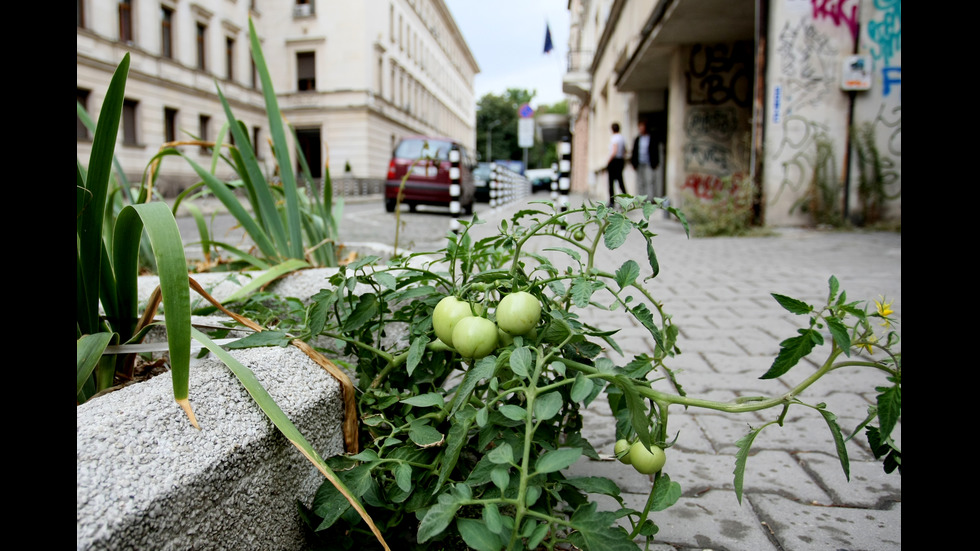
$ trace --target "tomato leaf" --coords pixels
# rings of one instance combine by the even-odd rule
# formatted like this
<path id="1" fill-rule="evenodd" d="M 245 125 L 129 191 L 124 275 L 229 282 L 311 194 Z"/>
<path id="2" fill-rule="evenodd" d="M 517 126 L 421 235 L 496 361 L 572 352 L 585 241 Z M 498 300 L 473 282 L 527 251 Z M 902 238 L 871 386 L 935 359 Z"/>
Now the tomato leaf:
<path id="1" fill-rule="evenodd" d="M 475 365 L 469 369 L 464 377 L 463 381 L 457 390 L 453 400 L 453 406 L 451 414 L 455 414 L 469 399 L 470 395 L 480 380 L 487 379 L 493 376 L 496 365 L 496 356 L 487 356 L 477 361 Z"/>
<path id="2" fill-rule="evenodd" d="M 432 494 L 437 494 L 456 466 L 460 454 L 467 440 L 467 434 L 477 415 L 476 410 L 470 404 L 453 417 L 454 421 L 451 426 L 448 433 L 445 451 L 441 463 L 439 477 Z"/>
<path id="3" fill-rule="evenodd" d="M 639 548 L 630 538 L 625 529 L 614 525 L 617 519 L 617 514 L 610 511 L 596 511 L 597 502 L 590 502 L 581 505 L 575 512 L 570 520 L 571 526 L 575 531 L 569 535 L 569 539 L 577 548 L 595 551 L 635 551 Z"/>
<path id="4" fill-rule="evenodd" d="M 896 385 L 891 387 L 876 387 L 880 394 L 877 397 L 877 408 L 879 419 L 879 430 L 882 438 L 888 438 L 896 425 L 901 412 L 901 390 L 900 386 Z"/>
<path id="5" fill-rule="evenodd" d="M 575 306 L 583 309 L 589 305 L 591 298 L 594 293 L 601 285 L 596 282 L 583 277 L 581 277 L 574 280 L 570 289 L 572 301 Z"/>
<path id="6" fill-rule="evenodd" d="M 826 321 L 830 332 L 835 342 L 842 350 L 846 356 L 850 357 L 851 341 L 847 327 L 837 318 L 827 318 Z"/>
<path id="7" fill-rule="evenodd" d="M 608 249 L 613 250 L 621 246 L 625 241 L 633 226 L 631 220 L 622 214 L 614 212 L 607 217 L 608 223 L 604 232 L 604 243 Z"/>
<path id="8" fill-rule="evenodd" d="M 561 409 L 563 405 L 563 398 L 559 392 L 553 391 L 539 396 L 535 399 L 533 407 L 534 415 L 539 421 L 553 418 Z"/>
<path id="9" fill-rule="evenodd" d="M 801 315 L 808 314 L 813 311 L 813 307 L 805 302 L 780 294 L 772 293 L 771 296 L 773 296 L 778 303 L 786 310 L 794 314 Z"/>
<path id="10" fill-rule="evenodd" d="M 460 535 L 469 548 L 479 551 L 499 551 L 506 542 L 502 542 L 500 537 L 493 531 L 481 520 L 464 518 L 458 518 L 456 524 Z"/>
<path id="11" fill-rule="evenodd" d="M 504 442 L 490 451 L 487 455 L 489 461 L 495 464 L 508 464 L 513 463 L 515 459 L 514 456 L 513 449 L 509 443 Z"/>
<path id="12" fill-rule="evenodd" d="M 828 425 L 832 434 L 839 459 L 846 478 L 849 482 L 849 460 L 844 439 L 835 414 L 823 408 L 819 408 L 818 410 Z"/>
<path id="13" fill-rule="evenodd" d="M 441 393 L 432 392 L 430 393 L 422 394 L 403 399 L 401 402 L 410 405 L 418 407 L 431 407 L 433 406 L 444 407 L 444 399 Z"/>
<path id="14" fill-rule="evenodd" d="M 656 325 L 653 319 L 653 314 L 645 304 L 641 303 L 633 307 L 630 311 L 639 322 L 651 333 L 660 349 L 666 351 L 665 345 L 662 333 Z"/>
<path id="15" fill-rule="evenodd" d="M 422 422 L 413 422 L 409 429 L 409 437 L 418 447 L 428 447 L 436 445 L 442 442 L 444 438 L 443 434 L 433 427 Z"/>
<path id="16" fill-rule="evenodd" d="M 521 347 L 514 350 L 513 351 L 510 356 L 510 367 L 515 374 L 523 378 L 527 378 L 531 368 L 532 354 L 530 348 L 526 347 Z"/>
<path id="17" fill-rule="evenodd" d="M 632 284 L 640 274 L 639 266 L 634 260 L 630 259 L 623 263 L 621 267 L 615 272 L 615 279 L 620 288 L 620 290 Z"/>
<path id="18" fill-rule="evenodd" d="M 658 260 L 653 246 L 651 241 L 648 237 L 646 241 L 647 245 L 648 260 L 653 273 L 646 279 L 655 278 L 659 273 L 660 269 Z"/>
<path id="19" fill-rule="evenodd" d="M 440 501 L 430 507 L 426 512 L 418 526 L 417 537 L 417 542 L 422 543 L 442 533 L 453 519 L 459 506 L 458 502 L 452 501 L 444 502 Z"/>
<path id="20" fill-rule="evenodd" d="M 423 357 L 428 340 L 428 338 L 423 335 L 416 338 L 412 343 L 408 352 L 408 355 L 406 363 L 406 370 L 408 375 L 411 376 Z"/>
<path id="21" fill-rule="evenodd" d="M 392 470 L 398 487 L 405 492 L 410 492 L 412 488 L 412 469 L 410 465 L 406 463 L 400 463 Z"/>
<path id="22" fill-rule="evenodd" d="M 397 281 L 395 277 L 389 273 L 385 272 L 376 272 L 373 274 L 375 280 L 384 288 L 389 290 L 393 290 L 397 288 Z"/>
<path id="23" fill-rule="evenodd" d="M 540 456 L 535 464 L 535 471 L 540 474 L 554 472 L 561 470 L 573 464 L 581 457 L 582 453 L 581 448 L 561 448 L 557 450 L 547 452 Z"/>
<path id="24" fill-rule="evenodd" d="M 781 349 L 779 353 L 768 371 L 759 379 L 771 379 L 780 377 L 787 372 L 798 363 L 800 359 L 804 357 L 811 352 L 815 344 L 814 339 L 814 334 L 819 335 L 816 331 L 811 329 L 805 330 L 799 330 L 800 335 L 785 340 L 780 343 Z"/>
<path id="25" fill-rule="evenodd" d="M 490 477 L 495 486 L 496 486 L 501 490 L 506 490 L 510 483 L 509 466 L 499 465 L 494 467 L 490 474 Z"/>
<path id="26" fill-rule="evenodd" d="M 570 392 L 570 397 L 573 402 L 581 402 L 587 398 L 591 394 L 593 387 L 592 381 L 583 373 L 579 372 L 576 376 Z"/>
<path id="27" fill-rule="evenodd" d="M 663 472 L 657 480 L 653 490 L 653 494 L 650 511 L 662 511 L 674 505 L 680 497 L 682 492 L 680 484 L 671 480 L 667 474 Z"/>
<path id="28" fill-rule="evenodd" d="M 736 455 L 736 464 L 734 472 L 734 487 L 739 504 L 741 504 L 744 474 L 750 448 L 755 438 L 768 424 L 751 431 L 748 434 L 736 441 L 736 445 L 738 448 Z"/>
<path id="29" fill-rule="evenodd" d="M 527 411 L 522 407 L 512 404 L 500 405 L 499 412 L 509 419 L 516 421 L 525 421 L 527 418 Z"/>
<path id="30" fill-rule="evenodd" d="M 379 311 L 379 303 L 377 297 L 373 292 L 361 295 L 354 309 L 344 323 L 343 331 L 350 331 L 355 330 L 361 327 L 369 320 L 376 316 Z"/>

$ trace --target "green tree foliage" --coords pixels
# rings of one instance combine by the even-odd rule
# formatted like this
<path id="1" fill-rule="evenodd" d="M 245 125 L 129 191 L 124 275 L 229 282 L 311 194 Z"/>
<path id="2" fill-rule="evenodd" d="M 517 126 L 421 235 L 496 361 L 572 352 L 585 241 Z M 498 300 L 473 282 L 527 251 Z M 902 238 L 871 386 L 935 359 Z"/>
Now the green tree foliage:
<path id="1" fill-rule="evenodd" d="M 477 101 L 477 135 L 478 153 L 482 161 L 489 161 L 493 159 L 486 159 L 488 135 L 491 141 L 490 152 L 494 159 L 523 160 L 524 156 L 523 149 L 518 146 L 518 110 L 522 104 L 532 102 L 536 92 L 524 89 L 508 88 L 504 94 L 487 93 Z M 533 147 L 528 150 L 528 168 L 546 168 L 558 160 L 555 144 L 548 144 L 536 141 Z M 556 113 L 567 114 L 568 110 L 567 100 L 550 105 L 540 105 L 535 108 L 535 113 Z"/>

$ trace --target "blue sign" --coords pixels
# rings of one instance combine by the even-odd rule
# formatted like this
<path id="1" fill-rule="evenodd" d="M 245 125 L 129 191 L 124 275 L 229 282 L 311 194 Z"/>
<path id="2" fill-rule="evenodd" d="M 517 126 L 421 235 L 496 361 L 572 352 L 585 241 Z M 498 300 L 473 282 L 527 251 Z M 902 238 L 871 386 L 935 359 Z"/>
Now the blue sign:
<path id="1" fill-rule="evenodd" d="M 522 118 L 529 118 L 533 117 L 534 112 L 529 104 L 525 103 L 520 106 L 519 111 L 519 116 Z"/>

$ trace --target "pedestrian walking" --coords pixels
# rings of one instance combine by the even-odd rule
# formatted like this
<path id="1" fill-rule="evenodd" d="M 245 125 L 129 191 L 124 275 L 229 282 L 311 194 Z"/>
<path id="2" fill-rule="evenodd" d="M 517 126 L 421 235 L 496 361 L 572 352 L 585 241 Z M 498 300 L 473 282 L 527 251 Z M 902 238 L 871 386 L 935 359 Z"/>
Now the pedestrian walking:
<path id="1" fill-rule="evenodd" d="M 664 196 L 663 190 L 655 171 L 660 165 L 658 144 L 650 136 L 646 121 L 640 120 L 638 124 L 638 134 L 634 141 L 630 158 L 630 162 L 637 175 L 637 195 L 645 195 L 649 199 Z"/>
<path id="2" fill-rule="evenodd" d="M 625 164 L 625 141 L 620 131 L 620 123 L 614 122 L 611 127 L 613 133 L 610 142 L 610 153 L 606 168 L 608 175 L 609 203 L 610 208 L 614 206 L 615 186 L 617 182 L 621 191 L 625 194 L 626 190 L 623 178 L 623 171 Z"/>

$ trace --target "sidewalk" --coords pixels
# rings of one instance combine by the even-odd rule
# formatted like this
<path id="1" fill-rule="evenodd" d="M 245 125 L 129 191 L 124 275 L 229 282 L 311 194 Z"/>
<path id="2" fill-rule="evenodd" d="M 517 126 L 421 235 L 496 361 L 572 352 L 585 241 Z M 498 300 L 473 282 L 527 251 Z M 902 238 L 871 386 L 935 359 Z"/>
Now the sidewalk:
<path id="1" fill-rule="evenodd" d="M 669 433 L 678 437 L 670 450 L 664 472 L 681 485 L 683 495 L 673 507 L 650 516 L 660 528 L 657 551 L 708 549 L 738 551 L 896 550 L 901 548 L 901 475 L 885 474 L 868 449 L 863 433 L 846 444 L 850 463 L 850 483 L 845 478 L 830 431 L 820 414 L 806 407 L 790 408 L 784 426 L 770 425 L 755 438 L 745 470 L 742 504 L 737 501 L 733 484 L 737 440 L 779 415 L 780 410 L 738 415 L 693 408 L 670 408 Z M 650 218 L 661 273 L 646 286 L 678 325 L 681 354 L 667 362 L 689 396 L 725 401 L 748 395 L 779 395 L 814 371 L 813 364 L 804 360 L 780 380 L 760 380 L 779 351 L 779 344 L 809 322 L 784 310 L 769 293 L 779 293 L 820 306 L 826 299 L 830 275 L 836 276 L 849 301 L 871 301 L 884 294 L 901 322 L 901 235 L 896 233 L 819 231 L 793 228 L 778 229 L 774 237 L 687 239 L 679 222 L 663 220 L 658 214 Z M 826 402 L 846 436 L 860 423 L 875 398 L 874 387 L 887 382 L 880 373 L 856 369 L 828 374 L 799 397 L 808 404 Z M 582 317 L 601 328 L 623 327 L 615 337 L 625 355 L 609 350 L 607 356 L 621 366 L 640 353 L 653 354 L 653 343 L 648 333 L 620 312 L 594 310 Z M 627 506 L 642 511 L 649 493 L 650 478 L 619 462 L 585 460 L 572 467 L 575 474 L 613 477 L 623 490 Z M 600 454 L 611 454 L 615 440 L 615 422 L 604 399 L 597 399 L 589 406 L 584 433 Z M 601 268 L 613 272 L 629 257 L 639 262 L 644 277 L 649 274 L 645 242 L 636 233 L 620 248 L 612 252 L 600 246 Z M 827 346 L 815 350 L 807 359 L 822 362 Z M 901 444 L 901 424 L 892 435 Z M 570 206 L 580 205 L 583 199 L 572 197 Z M 670 390 L 663 380 L 654 388 Z M 500 212 L 498 218 L 509 217 L 511 212 Z"/>

